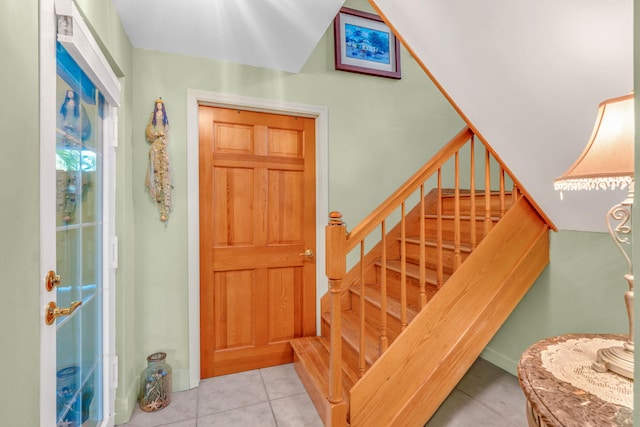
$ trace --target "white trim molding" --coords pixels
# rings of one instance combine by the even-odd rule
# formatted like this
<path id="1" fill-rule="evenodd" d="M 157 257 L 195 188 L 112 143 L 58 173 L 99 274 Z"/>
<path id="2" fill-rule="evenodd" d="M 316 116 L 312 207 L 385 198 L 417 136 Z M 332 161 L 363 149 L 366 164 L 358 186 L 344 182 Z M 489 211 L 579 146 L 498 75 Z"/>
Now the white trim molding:
<path id="1" fill-rule="evenodd" d="M 324 231 L 328 213 L 328 111 L 327 107 L 248 97 L 190 89 L 187 89 L 187 170 L 188 192 L 188 264 L 189 312 L 189 354 L 190 388 L 198 387 L 200 379 L 200 311 L 199 288 L 200 282 L 199 249 L 199 170 L 198 109 L 199 105 L 208 105 L 254 111 L 284 114 L 305 117 L 316 118 L 316 306 L 319 307 L 320 298 L 327 289 L 327 281 L 325 273 L 325 240 Z M 319 331 L 320 309 L 316 313 L 316 324 Z"/>
<path id="2" fill-rule="evenodd" d="M 62 44 L 72 57 L 80 66 L 94 84 L 98 87 L 105 98 L 112 107 L 120 107 L 120 97 L 121 89 L 119 81 L 83 19 L 78 9 L 72 0 L 55 0 L 55 8 L 57 23 L 57 40 Z"/>

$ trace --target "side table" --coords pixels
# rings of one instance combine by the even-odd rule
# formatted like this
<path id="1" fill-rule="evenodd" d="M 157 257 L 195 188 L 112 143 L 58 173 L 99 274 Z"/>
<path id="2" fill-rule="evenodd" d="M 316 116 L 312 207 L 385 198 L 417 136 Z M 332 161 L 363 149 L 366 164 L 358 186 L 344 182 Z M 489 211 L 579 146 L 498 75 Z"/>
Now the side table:
<path id="1" fill-rule="evenodd" d="M 623 344 L 626 339 L 623 335 L 600 334 L 569 334 L 539 341 L 531 346 L 523 353 L 518 365 L 518 379 L 527 399 L 527 419 L 530 427 L 578 427 L 633 426 L 633 381 L 611 372 L 599 373 L 590 368 L 596 360 L 597 349 Z"/>

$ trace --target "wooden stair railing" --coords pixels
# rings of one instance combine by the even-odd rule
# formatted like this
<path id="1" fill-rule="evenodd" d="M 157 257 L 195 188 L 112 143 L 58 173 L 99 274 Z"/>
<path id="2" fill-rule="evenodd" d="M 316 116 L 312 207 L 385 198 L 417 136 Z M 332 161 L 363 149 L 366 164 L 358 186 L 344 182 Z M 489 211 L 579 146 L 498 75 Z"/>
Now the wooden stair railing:
<path id="1" fill-rule="evenodd" d="M 410 324 L 433 297 L 455 273 L 512 206 L 523 198 L 541 218 L 545 218 L 511 173 L 484 141 L 484 156 L 476 156 L 475 135 L 468 127 L 460 132 L 402 186 L 349 233 L 339 212 L 332 212 L 326 230 L 326 273 L 329 280 L 329 293 L 322 298 L 323 332 L 329 339 L 312 345 L 319 352 L 329 350 L 326 391 L 306 374 L 297 369 L 307 389 L 317 389 L 312 398 L 326 425 L 343 426 L 349 422 L 349 395 L 367 375 L 370 368 Z M 468 189 L 461 189 L 461 159 L 468 159 Z M 357 321 L 349 317 L 348 330 L 343 330 L 342 312 L 351 308 L 359 317 Z M 347 273 L 348 256 L 353 250 L 359 259 Z M 356 354 L 343 352 L 343 344 L 347 336 L 351 337 L 346 349 L 357 348 Z M 483 167 L 485 172 L 480 187 L 476 181 L 476 172 Z M 307 365 L 307 369 L 315 370 L 326 362 L 317 361 Z M 390 312 L 396 313 L 399 321 L 388 325 Z M 377 342 L 375 346 L 366 337 L 377 333 Z M 295 352 L 306 352 L 301 346 L 292 343 Z M 348 294 L 358 295 L 358 302 L 353 304 Z M 393 276 L 393 286 L 388 287 L 388 274 Z M 427 185 L 435 187 L 429 194 L 424 194 Z M 507 181 L 513 187 L 510 193 L 506 192 Z M 452 185 L 454 189 L 445 189 L 442 182 Z M 409 278 L 418 285 L 408 288 Z M 476 167 L 476 157 L 481 159 L 480 167 Z M 375 324 L 377 329 L 373 333 L 371 324 Z M 374 288 L 366 283 L 378 283 Z M 366 316 L 379 317 L 375 321 Z M 407 213 L 408 204 L 414 205 Z M 316 393 L 327 393 L 320 398 Z"/>
<path id="2" fill-rule="evenodd" d="M 522 197 L 511 207 L 461 266 L 435 295 L 424 310 L 420 311 L 405 330 L 350 389 L 349 422 L 352 427 L 401 427 L 422 426 L 436 411 L 507 318 L 548 263 L 549 250 L 548 227 L 526 199 Z"/>

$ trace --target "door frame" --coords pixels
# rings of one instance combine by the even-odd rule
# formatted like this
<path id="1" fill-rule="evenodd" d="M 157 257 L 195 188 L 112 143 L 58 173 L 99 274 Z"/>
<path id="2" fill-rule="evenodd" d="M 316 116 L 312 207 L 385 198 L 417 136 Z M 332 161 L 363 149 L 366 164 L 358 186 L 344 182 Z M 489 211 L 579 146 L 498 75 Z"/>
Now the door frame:
<path id="1" fill-rule="evenodd" d="M 316 253 L 316 306 L 327 288 L 328 282 L 325 272 L 325 239 L 324 234 L 328 211 L 328 107 L 220 93 L 191 89 L 187 89 L 187 157 L 188 255 L 188 301 L 189 323 L 189 378 L 190 388 L 198 387 L 200 380 L 200 294 L 199 211 L 199 151 L 198 110 L 199 104 L 227 108 L 314 118 L 316 125 Z M 316 313 L 316 330 L 320 331 L 320 309 Z"/>
<path id="2" fill-rule="evenodd" d="M 102 426 L 113 426 L 115 418 L 115 392 L 117 385 L 117 360 L 115 345 L 115 270 L 117 266 L 117 238 L 115 234 L 115 148 L 117 144 L 117 109 L 120 105 L 121 88 L 120 83 L 73 0 L 39 0 L 39 76 L 40 178 L 39 182 L 40 194 L 40 273 L 41 281 L 38 285 L 40 292 L 40 391 L 39 396 L 40 426 L 45 427 L 55 424 L 56 406 L 56 365 L 55 350 L 56 342 L 55 325 L 44 325 L 44 306 L 49 301 L 56 301 L 56 292 L 46 292 L 43 279 L 48 271 L 56 269 L 56 229 L 55 184 L 56 128 L 57 107 L 56 102 L 56 41 L 60 42 L 101 92 L 109 107 L 103 122 L 103 156 L 104 160 L 103 183 L 103 240 L 102 244 L 103 262 L 103 399 L 103 417 Z M 67 35 L 57 35 L 57 16 L 64 16 L 72 21 L 73 31 Z M 50 353 L 54 348 L 54 358 Z"/>

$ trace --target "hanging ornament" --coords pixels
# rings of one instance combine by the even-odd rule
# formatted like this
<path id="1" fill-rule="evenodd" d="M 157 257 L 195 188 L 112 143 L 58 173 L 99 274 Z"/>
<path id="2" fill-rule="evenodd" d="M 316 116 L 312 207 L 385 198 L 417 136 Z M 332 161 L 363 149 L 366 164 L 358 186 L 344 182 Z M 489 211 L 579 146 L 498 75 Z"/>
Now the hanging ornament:
<path id="1" fill-rule="evenodd" d="M 169 123 L 164 103 L 161 97 L 155 101 L 154 110 L 150 118 L 146 128 L 146 140 L 150 144 L 149 161 L 145 183 L 145 185 L 151 197 L 157 204 L 160 216 L 160 221 L 167 223 L 172 207 L 171 198 L 171 191 L 173 187 L 171 180 L 170 168 L 170 164 L 167 147 L 167 135 L 169 128 Z"/>

